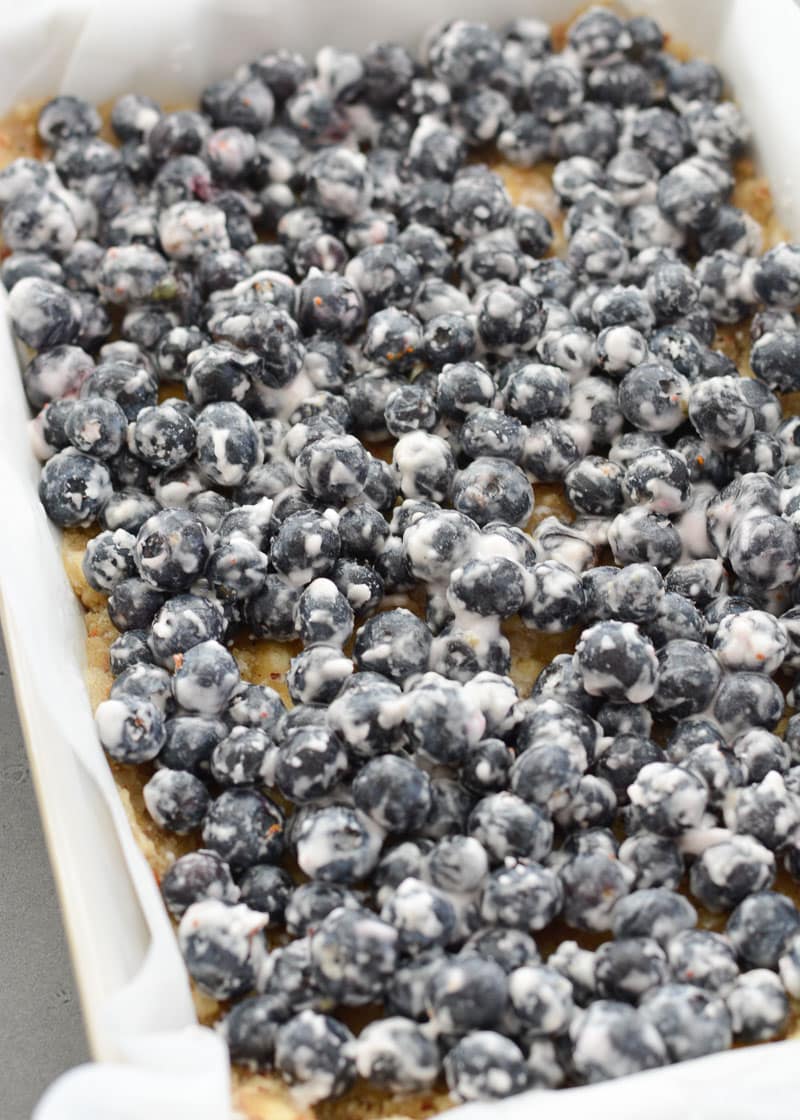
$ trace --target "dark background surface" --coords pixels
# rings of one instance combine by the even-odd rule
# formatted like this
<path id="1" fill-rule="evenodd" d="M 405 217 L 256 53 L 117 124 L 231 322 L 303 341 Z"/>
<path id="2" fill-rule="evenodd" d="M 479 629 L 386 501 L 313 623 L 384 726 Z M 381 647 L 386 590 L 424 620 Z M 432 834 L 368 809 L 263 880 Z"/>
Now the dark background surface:
<path id="1" fill-rule="evenodd" d="M 0 1115 L 3 1120 L 26 1120 L 42 1092 L 61 1072 L 88 1059 L 87 1046 L 59 908 L 17 714 L 6 654 L 0 633 L 0 1001 Z"/>

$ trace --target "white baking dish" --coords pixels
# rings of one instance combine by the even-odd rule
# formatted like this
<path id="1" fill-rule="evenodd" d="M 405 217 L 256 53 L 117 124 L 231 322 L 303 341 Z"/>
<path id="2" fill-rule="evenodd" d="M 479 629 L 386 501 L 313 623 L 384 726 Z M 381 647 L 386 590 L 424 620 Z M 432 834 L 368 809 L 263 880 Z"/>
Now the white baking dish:
<path id="1" fill-rule="evenodd" d="M 58 535 L 47 522 L 37 498 L 38 467 L 27 444 L 27 412 L 12 341 L 0 315 L 0 471 L 4 493 L 0 580 L 3 622 L 21 718 L 74 961 L 91 1048 L 97 1062 L 65 1076 L 44 1096 L 36 1120 L 158 1120 L 221 1120 L 229 1115 L 227 1059 L 218 1038 L 196 1024 L 185 973 L 153 877 L 133 840 L 97 739 L 83 681 L 85 630 L 60 562 Z M 23 7 L 0 1 L 0 114 L 22 99 L 64 90 L 102 101 L 133 88 L 173 102 L 191 97 L 208 81 L 269 46 L 285 45 L 310 53 L 326 42 L 362 48 L 379 36 L 412 43 L 432 20 L 447 17 L 484 18 L 498 24 L 520 14 L 556 21 L 572 14 L 574 0 L 433 0 L 365 5 L 362 0 L 172 0 L 126 4 L 31 0 Z M 637 0 L 635 10 L 654 14 L 676 39 L 718 62 L 753 126 L 758 157 L 770 180 L 784 224 L 800 236 L 800 83 L 797 76 L 800 41 L 800 10 L 789 0 Z M 796 1072 L 800 1043 L 789 1042 L 721 1055 L 590 1088 L 517 1097 L 502 1104 L 503 1115 L 522 1118 L 533 1107 L 538 1117 L 606 1116 L 673 1120 L 678 1116 L 727 1120 L 795 1117 L 800 1101 Z M 490 1117 L 489 1107 L 474 1105 L 460 1111 L 458 1116 Z"/>

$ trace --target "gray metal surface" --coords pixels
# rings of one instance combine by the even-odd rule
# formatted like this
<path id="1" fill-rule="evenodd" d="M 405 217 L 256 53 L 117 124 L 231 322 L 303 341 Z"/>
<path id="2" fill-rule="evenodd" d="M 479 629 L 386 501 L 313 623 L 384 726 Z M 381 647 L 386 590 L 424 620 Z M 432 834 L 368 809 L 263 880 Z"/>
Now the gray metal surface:
<path id="1" fill-rule="evenodd" d="M 88 1059 L 87 1046 L 55 889 L 42 833 L 36 801 L 15 706 L 5 650 L 0 633 L 0 1001 L 0 1115 L 3 1120 L 26 1120 L 42 1092 L 59 1073 Z"/>

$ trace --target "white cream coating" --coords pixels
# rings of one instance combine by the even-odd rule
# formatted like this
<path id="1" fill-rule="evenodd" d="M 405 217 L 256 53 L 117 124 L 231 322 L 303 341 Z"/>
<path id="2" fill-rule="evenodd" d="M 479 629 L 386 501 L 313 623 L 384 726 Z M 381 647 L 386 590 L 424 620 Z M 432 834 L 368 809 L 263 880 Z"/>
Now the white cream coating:
<path id="1" fill-rule="evenodd" d="M 752 837 L 745 835 L 737 835 L 733 844 L 724 839 L 706 847 L 702 853 L 703 868 L 710 881 L 718 887 L 725 887 L 730 881 L 734 870 L 739 864 L 758 865 L 771 874 L 775 872 L 775 858 L 772 852 Z"/>
<path id="2" fill-rule="evenodd" d="M 776 672 L 783 662 L 789 644 L 786 634 L 779 621 L 772 615 L 764 611 L 751 610 L 736 614 L 727 615 L 720 621 L 714 640 L 714 650 L 721 663 L 726 667 L 735 670 L 758 671 L 770 675 Z"/>
<path id="3" fill-rule="evenodd" d="M 452 453 L 446 441 L 439 436 L 419 430 L 403 434 L 395 444 L 392 456 L 392 465 L 396 472 L 402 493 L 407 497 L 417 498 L 430 497 L 417 488 L 416 481 L 419 472 L 434 471 L 437 477 L 442 472 L 447 476 L 452 469 L 453 461 Z M 433 499 L 441 500 L 447 495 L 437 492 Z"/>
<path id="4" fill-rule="evenodd" d="M 538 1034 L 553 1036 L 561 1034 L 567 1027 L 574 1012 L 572 997 L 572 985 L 568 979 L 554 968 L 543 965 L 526 965 L 512 971 L 507 979 L 510 999 L 517 1014 Z"/>
<path id="5" fill-rule="evenodd" d="M 766 1039 L 774 1037 L 782 1030 L 789 1013 L 789 1006 L 781 979 L 773 972 L 765 968 L 756 968 L 742 974 L 737 978 L 727 995 L 726 1001 L 731 1017 L 734 1034 L 745 1034 L 749 1038 Z"/>
<path id="6" fill-rule="evenodd" d="M 538 560 L 555 560 L 564 565 L 574 573 L 579 574 L 592 566 L 595 558 L 595 551 L 591 540 L 581 531 L 572 525 L 564 523 L 554 516 L 550 516 L 540 521 L 531 536 Z"/>
<path id="7" fill-rule="evenodd" d="M 385 835 L 385 831 L 360 811 L 333 805 L 330 809 L 311 813 L 304 818 L 296 838 L 297 862 L 303 872 L 311 877 L 328 878 L 327 869 L 341 857 L 352 859 L 355 880 L 361 879 L 370 872 L 378 860 Z M 357 832 L 355 837 L 341 830 L 344 823 Z M 336 847 L 343 844 L 347 847 Z"/>
<path id="8" fill-rule="evenodd" d="M 653 762 L 642 767 L 635 782 L 628 786 L 627 792 L 632 804 L 645 812 L 663 809 L 668 813 L 669 821 L 682 830 L 688 828 L 696 827 L 702 819 L 706 808 L 708 796 L 703 782 L 681 768 L 667 763 Z"/>
<path id="9" fill-rule="evenodd" d="M 159 238 L 166 255 L 182 262 L 195 261 L 208 252 L 230 249 L 225 213 L 218 207 L 198 201 L 177 202 L 160 212 L 158 224 Z"/>
<path id="10" fill-rule="evenodd" d="M 485 722 L 484 735 L 488 737 L 506 733 L 514 726 L 516 719 L 514 707 L 520 698 L 517 689 L 510 677 L 502 676 L 489 671 L 481 671 L 464 684 L 464 693 L 467 700 L 482 712 Z"/>
<path id="11" fill-rule="evenodd" d="M 238 667 L 230 654 L 218 641 L 208 640 L 195 646 L 183 655 L 183 662 L 173 677 L 173 690 L 177 703 L 189 713 L 214 717 L 221 712 L 234 694 L 240 680 Z M 215 663 L 223 670 L 217 679 L 205 679 L 207 674 L 199 675 L 194 670 L 195 666 L 212 657 Z"/>
<path id="12" fill-rule="evenodd" d="M 447 893 L 415 877 L 408 877 L 401 882 L 382 911 L 382 916 L 413 943 L 417 938 L 425 945 L 444 944 L 449 938 L 456 919 L 455 909 Z"/>
<path id="13" fill-rule="evenodd" d="M 178 940 L 183 951 L 191 939 L 193 956 L 199 958 L 217 947 L 232 955 L 241 965 L 250 964 L 257 974 L 267 957 L 266 943 L 262 937 L 257 936 L 268 924 L 268 915 L 253 910 L 243 903 L 229 905 L 215 898 L 206 898 L 189 906 L 181 919 L 178 929 Z"/>
<path id="14" fill-rule="evenodd" d="M 326 1017 L 308 1009 L 301 1011 L 293 1022 L 302 1028 L 307 1041 L 301 1042 L 293 1037 L 294 1047 L 290 1056 L 292 1078 L 291 1095 L 299 1107 L 306 1109 L 331 1096 L 337 1084 L 337 1071 L 332 1069 L 321 1069 L 319 1063 L 319 1048 L 327 1049 L 330 1044 L 330 1035 Z M 346 1066 L 348 1058 L 355 1053 L 355 1041 L 342 1042 L 342 1064 Z M 281 1043 L 279 1030 L 278 1041 L 279 1054 Z"/>
<path id="15" fill-rule="evenodd" d="M 400 1016 L 391 1016 L 367 1025 L 358 1037 L 355 1050 L 357 1070 L 360 1076 L 368 1079 L 375 1073 L 379 1076 L 381 1085 L 395 1092 L 410 1092 L 421 1091 L 433 1084 L 439 1073 L 439 1064 L 436 1049 L 427 1035 L 424 1027 Z M 387 1081 L 383 1070 L 387 1064 L 391 1064 L 393 1074 Z"/>

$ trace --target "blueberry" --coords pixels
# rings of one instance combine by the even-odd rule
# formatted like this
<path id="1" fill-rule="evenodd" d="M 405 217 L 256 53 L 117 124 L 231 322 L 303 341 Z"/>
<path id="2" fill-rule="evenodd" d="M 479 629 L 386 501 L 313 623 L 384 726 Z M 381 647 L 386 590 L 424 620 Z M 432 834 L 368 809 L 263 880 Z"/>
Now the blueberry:
<path id="1" fill-rule="evenodd" d="M 455 509 L 471 518 L 478 524 L 482 526 L 494 521 L 515 525 L 523 525 L 528 521 L 533 510 L 533 491 L 523 471 L 509 460 L 482 455 L 454 476 L 452 498 Z"/>
<path id="2" fill-rule="evenodd" d="M 411 255 L 392 243 L 368 247 L 358 253 L 348 264 L 345 270 L 346 279 L 362 294 L 367 314 L 371 314 L 388 305 L 404 308 L 410 304 L 420 279 L 419 267 Z"/>
<path id="3" fill-rule="evenodd" d="M 506 618 L 516 613 L 522 606 L 525 599 L 525 582 L 523 570 L 517 563 L 502 556 L 492 560 L 474 559 L 452 572 L 448 592 L 448 598 L 454 606 L 482 615 Z"/>
<path id="4" fill-rule="evenodd" d="M 379 856 L 382 834 L 362 813 L 344 806 L 333 805 L 319 809 L 311 809 L 298 825 L 293 837 L 298 864 L 303 872 L 312 878 L 347 885 L 363 878 L 374 868 Z"/>
<path id="5" fill-rule="evenodd" d="M 234 693 L 239 681 L 239 671 L 233 658 L 224 647 L 214 640 L 205 640 L 193 646 L 182 656 L 173 681 L 173 689 L 176 701 L 189 713 L 207 716 L 215 716 L 223 710 Z"/>
<path id="6" fill-rule="evenodd" d="M 28 276 L 16 282 L 9 296 L 9 313 L 15 334 L 32 349 L 41 351 L 79 341 L 82 319 L 81 305 L 73 294 L 56 283 L 34 276 Z M 50 358 L 42 360 L 50 364 Z"/>
<path id="7" fill-rule="evenodd" d="M 588 280 L 604 280 L 615 282 L 623 278 L 629 263 L 628 253 L 624 241 L 613 230 L 596 224 L 578 227 L 571 237 L 568 246 L 566 260 L 575 273 Z"/>
<path id="8" fill-rule="evenodd" d="M 433 368 L 440 369 L 451 363 L 468 362 L 474 355 L 477 343 L 476 331 L 472 319 L 457 311 L 432 315 L 424 325 L 422 346 L 425 359 Z"/>
<path id="9" fill-rule="evenodd" d="M 395 1016 L 371 1023 L 361 1033 L 357 1044 L 356 1063 L 359 1075 L 383 1090 L 397 1093 L 418 1092 L 430 1088 L 438 1075 L 440 1063 L 438 1050 L 435 1043 L 416 1023 L 403 1017 Z"/>
<path id="10" fill-rule="evenodd" d="M 479 1030 L 471 1033 L 462 1039 L 449 1051 L 444 1060 L 444 1069 L 448 1087 L 452 1096 L 461 1101 L 497 1100 L 521 1092 L 528 1087 L 530 1076 L 521 1051 L 515 1043 L 501 1034 L 487 1030 Z"/>
<path id="11" fill-rule="evenodd" d="M 193 716 L 180 715 L 166 721 L 166 742 L 160 754 L 159 763 L 176 770 L 185 770 L 201 776 L 208 773 L 210 760 L 214 749 L 227 733 L 226 725 L 219 720 Z"/>
<path id="12" fill-rule="evenodd" d="M 190 459 L 195 450 L 195 425 L 184 409 L 179 409 L 172 402 L 166 401 L 160 405 L 144 408 L 137 416 L 129 436 L 134 452 L 151 466 L 160 469 L 167 469 L 177 466 Z"/>
<path id="13" fill-rule="evenodd" d="M 344 908 L 358 911 L 362 910 L 361 900 L 356 893 L 345 888 L 322 882 L 312 880 L 293 889 L 287 904 L 285 918 L 288 932 L 296 937 L 310 935 L 329 914 L 336 910 L 340 911 Z"/>
<path id="14" fill-rule="evenodd" d="M 370 760 L 359 772 L 353 782 L 353 794 L 355 805 L 386 831 L 403 833 L 415 831 L 424 824 L 431 807 L 430 783 L 427 774 L 408 760 L 395 755 L 380 755 Z"/>
<path id="15" fill-rule="evenodd" d="M 109 666 L 112 673 L 115 677 L 137 664 L 147 664 L 152 663 L 152 656 L 148 642 L 147 631 L 143 630 L 132 630 L 122 634 L 112 642 L 109 648 Z"/>
<path id="16" fill-rule="evenodd" d="M 385 410 L 385 422 L 390 434 L 397 438 L 411 431 L 422 430 L 429 431 L 435 427 L 438 420 L 433 398 L 425 388 L 412 384 L 400 386 L 392 391 L 386 401 Z"/>
<path id="17" fill-rule="evenodd" d="M 379 672 L 396 683 L 403 684 L 412 676 L 426 671 L 432 638 L 429 629 L 408 610 L 401 608 L 376 615 L 357 630 L 354 653 L 358 669 Z"/>
<path id="18" fill-rule="evenodd" d="M 167 509 L 153 515 L 140 527 L 136 540 L 135 558 L 141 577 L 160 590 L 176 592 L 186 588 L 202 573 L 208 558 L 208 536 L 205 527 L 197 516 L 181 509 Z"/>
<path id="19" fill-rule="evenodd" d="M 93 136 L 99 132 L 102 124 L 100 116 L 96 109 L 83 99 L 69 95 L 60 95 L 48 101 L 39 112 L 37 123 L 38 134 L 45 143 L 55 147 L 69 139 Z"/>
<path id="20" fill-rule="evenodd" d="M 219 787 L 249 786 L 259 784 L 265 775 L 268 752 L 270 744 L 264 732 L 255 728 L 235 727 L 215 746 L 210 759 L 210 770 Z"/>
<path id="21" fill-rule="evenodd" d="M 395 966 L 397 954 L 397 933 L 392 927 L 368 911 L 343 908 L 335 909 L 325 917 L 311 935 L 310 947 L 313 982 L 338 1003 L 347 1006 L 355 1006 L 379 999 Z"/>
<path id="22" fill-rule="evenodd" d="M 774 851 L 783 847 L 790 839 L 800 821 L 800 811 L 793 792 L 786 788 L 781 772 L 789 769 L 789 751 L 780 739 L 765 732 L 751 731 L 733 741 L 734 753 L 746 770 L 745 777 L 750 784 L 738 790 L 735 799 L 729 798 L 725 808 L 726 822 L 736 831 L 753 837 L 766 847 Z M 767 743 L 759 744 L 760 739 L 767 739 Z"/>
<path id="23" fill-rule="evenodd" d="M 172 863 L 161 879 L 161 892 L 170 913 L 179 919 L 192 904 L 205 898 L 215 898 L 227 904 L 235 904 L 239 898 L 239 889 L 233 881 L 227 864 L 215 852 L 202 849 L 182 855 Z"/>
<path id="24" fill-rule="evenodd" d="M 340 742 L 334 734 L 321 727 L 297 728 L 282 741 L 275 771 L 275 782 L 282 795 L 295 804 L 304 804 L 319 800 L 331 791 L 342 779 L 348 768 L 347 757 Z"/>
<path id="25" fill-rule="evenodd" d="M 485 797 L 473 808 L 468 821 L 468 831 L 485 849 L 494 863 L 500 863 L 508 857 L 533 859 L 539 861 L 546 859 L 552 849 L 553 837 L 553 826 L 545 810 L 535 804 L 528 804 L 515 794 L 504 790 Z"/>
<path id="26" fill-rule="evenodd" d="M 331 644 L 318 644 L 304 649 L 291 660 L 286 680 L 290 695 L 295 703 L 329 703 L 337 696 L 343 684 L 353 671 L 352 661 L 344 655 L 339 647 Z"/>
<path id="27" fill-rule="evenodd" d="M 253 988 L 256 972 L 265 954 L 263 939 L 259 935 L 264 923 L 263 917 L 242 904 L 230 906 L 214 898 L 207 898 L 188 907 L 180 921 L 178 940 L 188 971 L 200 988 L 213 998 L 224 999 L 243 994 Z"/>
<path id="28" fill-rule="evenodd" d="M 652 730 L 653 723 L 651 715 L 647 709 L 641 706 L 624 702 L 608 702 L 604 703 L 597 713 L 596 718 L 604 733 L 611 737 L 621 734 L 631 734 L 643 737 L 649 736 Z"/>
<path id="29" fill-rule="evenodd" d="M 575 1010 L 572 997 L 572 984 L 564 975 L 549 965 L 527 964 L 512 971 L 508 978 L 511 1006 L 524 1025 L 526 1039 L 562 1035 L 567 1029 Z"/>
<path id="30" fill-rule="evenodd" d="M 133 548 L 135 541 L 131 534 L 122 529 L 113 532 L 106 530 L 88 542 L 82 561 L 82 570 L 90 586 L 99 591 L 111 592 L 121 580 L 129 578 L 135 574 L 135 566 L 133 560 Z"/>
<path id="31" fill-rule="evenodd" d="M 611 524 L 608 531 L 608 542 L 617 563 L 624 565 L 634 563 L 647 563 L 666 570 L 677 560 L 681 550 L 681 541 L 678 532 L 666 517 L 653 513 L 644 506 L 635 506 L 618 515 Z"/>
<path id="32" fill-rule="evenodd" d="M 561 940 L 554 951 L 550 953 L 547 963 L 549 967 L 559 972 L 571 982 L 573 1000 L 581 1006 L 588 1005 L 596 994 L 595 971 L 595 954 L 578 946 L 577 942 L 569 940 Z"/>
<path id="33" fill-rule="evenodd" d="M 47 461 L 42 471 L 39 486 L 39 496 L 49 518 L 57 525 L 66 527 L 89 524 L 98 517 L 111 495 L 111 482 L 107 468 L 99 460 L 71 447 L 60 451 Z"/>
<path id="34" fill-rule="evenodd" d="M 570 1027 L 570 1035 L 573 1046 L 572 1063 L 580 1081 L 589 1084 L 665 1065 L 668 1060 L 665 1044 L 659 1031 L 636 1009 L 626 1004 L 610 1000 L 597 1000 L 583 1013 L 575 1017 Z"/>
<path id="35" fill-rule="evenodd" d="M 97 283 L 99 294 L 108 304 L 121 305 L 152 300 L 169 300 L 177 294 L 176 279 L 169 263 L 159 252 L 141 244 L 111 246 L 105 253 L 98 272 Z"/>
<path id="36" fill-rule="evenodd" d="M 214 344 L 207 346 L 202 346 L 189 352 L 186 357 L 186 383 L 188 398 L 195 406 L 200 407 L 216 401 L 232 400 L 243 401 L 250 387 L 250 379 L 257 371 L 259 365 L 258 358 L 252 353 L 244 353 L 233 346 L 225 344 Z M 165 335 L 160 345 L 169 337 Z"/>
<path id="37" fill-rule="evenodd" d="M 469 938 L 461 951 L 465 955 L 474 954 L 498 964 L 509 975 L 515 970 L 527 965 L 537 965 L 540 960 L 539 952 L 531 936 L 520 930 L 487 927 L 478 931 Z"/>
<path id="38" fill-rule="evenodd" d="M 697 748 L 713 747 L 726 748 L 726 740 L 715 726 L 707 720 L 701 717 L 682 719 L 677 723 L 667 743 L 667 754 L 670 760 L 675 763 L 682 763 Z"/>
<path id="39" fill-rule="evenodd" d="M 566 412 L 569 402 L 569 382 L 567 376 L 556 366 L 525 362 L 511 371 L 504 389 L 505 405 L 508 412 L 522 422 L 527 423 L 551 417 L 557 417 Z"/>
<path id="40" fill-rule="evenodd" d="M 561 632 L 574 626 L 582 616 L 584 608 L 584 593 L 579 577 L 565 565 L 555 560 L 544 560 L 531 568 L 528 574 L 524 603 L 519 614 L 527 627 L 546 632 Z"/>
<path id="41" fill-rule="evenodd" d="M 270 548 L 270 559 L 277 570 L 294 586 L 302 586 L 310 582 L 315 576 L 327 574 L 338 557 L 340 543 L 338 535 L 332 523 L 319 514 L 310 511 L 292 514 L 281 524 Z"/>
<path id="42" fill-rule="evenodd" d="M 313 269 L 304 279 L 298 290 L 297 321 L 305 334 L 320 332 L 326 335 L 348 339 L 362 326 L 365 318 L 363 301 L 360 293 L 348 279 L 335 273 L 321 273 Z"/>
<path id="43" fill-rule="evenodd" d="M 437 28 L 434 37 L 427 43 L 426 60 L 434 76 L 443 82 L 454 92 L 462 92 L 488 79 L 500 61 L 500 42 L 498 36 L 484 24 L 455 20 Z"/>
<path id="44" fill-rule="evenodd" d="M 329 579 L 316 579 L 305 588 L 298 599 L 296 610 L 296 625 L 301 638 L 307 644 L 322 642 L 341 646 L 351 634 L 353 626 L 353 611 L 345 597 Z"/>
<path id="45" fill-rule="evenodd" d="M 383 579 L 374 568 L 365 562 L 354 561 L 347 559 L 339 559 L 330 574 L 333 581 L 349 603 L 356 616 L 360 617 L 377 606 L 383 597 L 384 587 Z M 387 558 L 385 549 L 378 558 L 379 560 Z"/>
<path id="46" fill-rule="evenodd" d="M 506 865 L 491 873 L 481 897 L 481 917 L 489 925 L 520 929 L 531 932 L 543 928 L 558 915 L 564 905 L 568 905 L 561 882 L 555 873 L 535 862 L 508 859 Z"/>
<path id="47" fill-rule="evenodd" d="M 348 1028 L 334 1019 L 307 1009 L 296 1015 L 278 1029 L 275 1044 L 275 1066 L 286 1082 L 306 1087 L 309 1103 L 327 1098 L 340 1096 L 351 1087 L 356 1077 L 356 1066 L 353 1052 L 355 1040 Z"/>
<path id="48" fill-rule="evenodd" d="M 578 70 L 557 60 L 546 60 L 541 67 L 534 73 L 528 87 L 528 96 L 531 109 L 539 117 L 551 124 L 557 124 L 569 118 L 570 114 L 581 105 L 584 93 L 582 76 Z"/>
<path id="49" fill-rule="evenodd" d="M 666 643 L 659 651 L 659 679 L 653 701 L 653 710 L 677 719 L 700 713 L 708 707 L 720 682 L 722 673 L 718 660 L 706 646 L 697 642 L 676 639 Z"/>
<path id="50" fill-rule="evenodd" d="M 164 768 L 156 771 L 143 788 L 144 802 L 150 816 L 159 827 L 178 834 L 190 833 L 199 828 L 202 823 L 210 801 L 207 789 L 199 778 L 189 772 Z"/>
<path id="51" fill-rule="evenodd" d="M 664 888 L 649 888 L 636 890 L 624 898 L 620 899 L 614 907 L 612 915 L 612 930 L 616 938 L 641 937 L 648 936 L 663 944 L 680 931 L 694 927 L 697 921 L 696 910 L 686 898 Z"/>
<path id="52" fill-rule="evenodd" d="M 741 385 L 741 379 L 733 377 L 713 377 L 695 385 L 692 390 L 689 408 L 689 417 L 698 434 L 716 450 L 737 449 L 748 440 L 755 428 L 755 417 L 754 412 Z"/>
<path id="53" fill-rule="evenodd" d="M 532 350 L 540 338 L 544 317 L 540 300 L 520 287 L 495 279 L 481 286 L 475 300 L 478 336 L 486 350 L 502 356 L 511 356 Z"/>
<path id="54" fill-rule="evenodd" d="M 658 991 L 648 993 L 641 1006 L 642 1016 L 657 1028 L 665 1042 L 671 1059 L 677 1061 L 699 1057 L 729 1048 L 732 1042 L 731 1016 L 724 1000 L 693 985 L 668 983 Z"/>
<path id="55" fill-rule="evenodd" d="M 225 791 L 211 803 L 203 827 L 203 842 L 229 863 L 234 870 L 243 870 L 257 863 L 277 863 L 283 849 L 283 815 L 277 805 L 254 790 L 246 789 L 230 789 Z"/>
<path id="56" fill-rule="evenodd" d="M 138 629 L 146 629 L 165 600 L 165 594 L 139 578 L 122 579 L 115 587 L 109 598 L 107 605 L 110 619 L 117 629 L 123 631 Z"/>
<path id="57" fill-rule="evenodd" d="M 466 151 L 465 138 L 462 131 L 449 127 L 437 114 L 424 114 L 416 124 L 408 144 L 408 165 L 410 170 L 419 177 L 447 181 L 451 180 L 464 162 Z"/>
<path id="58" fill-rule="evenodd" d="M 797 245 L 790 243 L 780 243 L 764 254 L 758 262 L 753 279 L 753 284 L 757 295 L 764 303 L 782 308 L 792 308 L 796 306 L 800 291 L 800 259 Z"/>
<path id="59" fill-rule="evenodd" d="M 769 731 L 776 726 L 784 710 L 784 698 L 779 688 L 770 678 L 758 673 L 746 672 L 736 672 L 724 677 L 714 701 L 714 715 L 724 733 L 733 736 L 751 727 L 764 727 Z"/>
<path id="60" fill-rule="evenodd" d="M 340 693 L 328 708 L 327 717 L 328 724 L 344 743 L 352 758 L 365 762 L 375 756 L 392 751 L 402 742 L 402 722 L 405 710 L 399 686 L 375 673 L 359 672 L 352 675 Z"/>
<path id="61" fill-rule="evenodd" d="M 157 163 L 163 163 L 173 156 L 199 154 L 212 131 L 207 119 L 199 113 L 191 110 L 180 110 L 162 115 L 156 123 L 148 130 L 147 141 L 151 156 Z"/>
<path id="62" fill-rule="evenodd" d="M 768 891 L 757 892 L 741 902 L 732 913 L 728 921 L 726 932 L 738 955 L 749 965 L 759 967 L 775 967 L 787 942 L 800 925 L 800 918 L 794 905 L 787 897 Z"/>
<path id="63" fill-rule="evenodd" d="M 564 894 L 563 917 L 566 923 L 575 928 L 594 930 L 603 930 L 611 928 L 613 911 L 616 903 L 627 895 L 633 880 L 633 874 L 627 866 L 605 853 L 577 854 L 560 869 L 560 879 Z"/>
<path id="64" fill-rule="evenodd" d="M 687 379 L 662 362 L 646 361 L 635 367 L 624 377 L 619 389 L 619 406 L 626 419 L 641 430 L 656 433 L 673 431 L 684 421 L 689 400 L 689 385 Z"/>
<path id="65" fill-rule="evenodd" d="M 578 512 L 593 515 L 603 515 L 614 514 L 620 511 L 623 503 L 622 486 L 623 470 L 616 464 L 599 456 L 590 455 L 574 464 L 567 472 L 564 478 L 565 489 L 569 501 Z"/>
<path id="66" fill-rule="evenodd" d="M 101 702 L 94 714 L 100 741 L 107 753 L 118 762 L 127 763 L 149 761 L 157 755 L 165 743 L 166 735 L 162 712 L 156 704 L 147 699 L 132 695 L 124 695 Z"/>
<path id="67" fill-rule="evenodd" d="M 660 836 L 648 831 L 643 831 L 632 835 L 621 844 L 619 852 L 619 859 L 634 871 L 636 877 L 633 884 L 635 888 L 662 887 L 673 889 L 678 887 L 684 871 L 684 861 L 677 844 L 667 837 Z"/>
<path id="68" fill-rule="evenodd" d="M 429 1013 L 441 1031 L 461 1034 L 494 1025 L 499 1021 L 505 1009 L 508 997 L 508 985 L 504 971 L 494 962 L 476 956 L 463 954 L 455 958 L 443 958 L 439 968 L 433 972 L 428 985 L 427 1001 Z"/>
<path id="69" fill-rule="evenodd" d="M 660 945 L 650 937 L 631 937 L 618 941 L 607 942 L 598 947 L 595 960 L 595 974 L 598 994 L 604 999 L 612 999 L 635 1004 L 665 984 L 670 976 L 666 955 Z"/>
<path id="70" fill-rule="evenodd" d="M 705 849 L 691 869 L 690 885 L 692 894 L 708 909 L 718 912 L 730 909 L 754 892 L 763 891 L 771 886 L 775 872 L 775 859 L 770 851 L 752 837 L 735 835 L 728 840 L 723 840 Z"/>
<path id="71" fill-rule="evenodd" d="M 273 1064 L 275 1041 L 278 1029 L 290 1015 L 286 1001 L 271 994 L 253 996 L 236 1003 L 221 1020 L 219 1028 L 226 1042 L 232 1061 L 251 1070 L 270 1070 Z"/>
<path id="72" fill-rule="evenodd" d="M 397 931 L 400 948 L 407 953 L 416 955 L 447 944 L 453 939 L 457 918 L 456 909 L 447 894 L 415 877 L 411 876 L 403 879 L 392 893 L 388 893 L 381 910 L 381 918 Z"/>
<path id="73" fill-rule="evenodd" d="M 779 1036 L 784 1032 L 790 1013 L 789 1001 L 779 978 L 771 970 L 760 968 L 754 968 L 738 977 L 727 997 L 734 1035 L 739 1040 L 745 1042 L 765 1041 Z"/>
<path id="74" fill-rule="evenodd" d="M 308 203 L 324 216 L 336 219 L 346 219 L 355 217 L 369 205 L 372 195 L 372 183 L 365 156 L 344 147 L 325 148 L 311 158 L 306 173 L 306 198 Z"/>
<path id="75" fill-rule="evenodd" d="M 605 695 L 612 699 L 640 702 L 652 696 L 656 687 L 657 663 L 652 644 L 638 630 L 634 624 L 610 621 L 598 623 L 583 633 L 576 649 L 576 664 L 581 673 L 586 691 L 593 695 Z"/>

